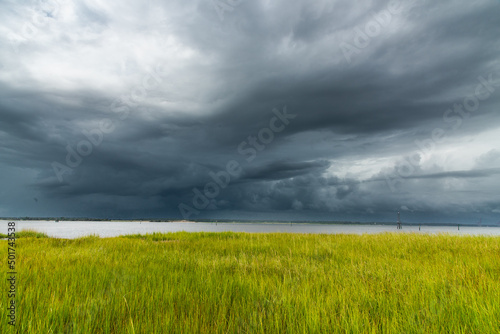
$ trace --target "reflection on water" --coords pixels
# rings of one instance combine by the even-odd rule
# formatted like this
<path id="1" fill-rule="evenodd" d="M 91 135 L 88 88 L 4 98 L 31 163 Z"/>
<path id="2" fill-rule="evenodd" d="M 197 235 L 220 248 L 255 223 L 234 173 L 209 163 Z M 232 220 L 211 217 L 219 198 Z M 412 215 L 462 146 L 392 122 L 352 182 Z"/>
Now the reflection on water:
<path id="1" fill-rule="evenodd" d="M 15 230 L 31 229 L 48 234 L 49 236 L 63 238 L 75 238 L 94 234 L 104 237 L 111 237 L 128 234 L 143 234 L 155 232 L 176 232 L 180 231 L 193 232 L 218 232 L 227 231 L 257 233 L 283 232 L 288 233 L 359 234 L 366 233 L 370 234 L 387 232 L 406 233 L 410 232 L 435 234 L 440 233 L 446 233 L 464 235 L 491 235 L 500 236 L 500 227 L 481 227 L 459 226 L 403 226 L 402 230 L 397 230 L 396 225 L 370 225 L 328 224 L 311 224 L 295 223 L 291 224 L 279 223 L 173 223 L 164 223 L 129 221 L 110 222 L 106 221 L 63 221 L 59 222 L 49 221 L 17 221 Z M 1 221 L 2 230 L 7 231 L 7 221 Z"/>

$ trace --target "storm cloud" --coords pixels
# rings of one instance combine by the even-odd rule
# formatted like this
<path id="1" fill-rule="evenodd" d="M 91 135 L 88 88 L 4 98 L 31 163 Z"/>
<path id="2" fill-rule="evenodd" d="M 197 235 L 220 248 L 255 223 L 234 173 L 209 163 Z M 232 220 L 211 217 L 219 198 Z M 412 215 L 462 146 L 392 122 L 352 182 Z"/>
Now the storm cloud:
<path id="1" fill-rule="evenodd" d="M 1 173 L 0 216 L 54 216 L 111 218 L 337 220 L 368 221 L 392 221 L 399 209 L 408 222 L 500 222 L 500 40 L 498 36 L 500 5 L 498 0 L 458 1 L 301 1 L 142 1 L 44 1 L 0 2 L 0 169 Z"/>

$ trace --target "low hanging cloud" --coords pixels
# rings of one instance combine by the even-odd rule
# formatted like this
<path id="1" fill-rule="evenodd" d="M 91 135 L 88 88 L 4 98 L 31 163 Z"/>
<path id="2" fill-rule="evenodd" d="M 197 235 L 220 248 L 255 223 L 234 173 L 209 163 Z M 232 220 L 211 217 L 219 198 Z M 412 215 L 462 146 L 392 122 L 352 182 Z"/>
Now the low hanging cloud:
<path id="1" fill-rule="evenodd" d="M 0 139 L 0 166 L 2 181 L 0 216 L 70 216 L 135 218 L 139 217 L 256 219 L 390 221 L 398 209 L 408 221 L 441 222 L 499 222 L 500 120 L 500 43 L 498 36 L 499 1 L 362 1 L 356 4 L 346 1 L 216 1 L 202 0 L 190 2 L 86 1 L 63 2 L 49 0 L 38 2 L 0 3 Z"/>

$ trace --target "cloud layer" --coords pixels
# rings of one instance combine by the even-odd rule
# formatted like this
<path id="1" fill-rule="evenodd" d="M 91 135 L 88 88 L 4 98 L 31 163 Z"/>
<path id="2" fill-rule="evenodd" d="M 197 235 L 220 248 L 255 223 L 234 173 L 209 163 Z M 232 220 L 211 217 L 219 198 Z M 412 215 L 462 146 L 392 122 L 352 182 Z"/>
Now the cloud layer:
<path id="1" fill-rule="evenodd" d="M 491 0 L 467 1 L 358 1 L 249 1 L 169 1 L 78 1 L 70 2 L 49 1 L 0 2 L 0 169 L 1 173 L 0 216 L 57 216 L 267 219 L 392 221 L 398 209 L 408 221 L 441 222 L 500 222 L 500 41 L 498 37 L 499 2 Z"/>

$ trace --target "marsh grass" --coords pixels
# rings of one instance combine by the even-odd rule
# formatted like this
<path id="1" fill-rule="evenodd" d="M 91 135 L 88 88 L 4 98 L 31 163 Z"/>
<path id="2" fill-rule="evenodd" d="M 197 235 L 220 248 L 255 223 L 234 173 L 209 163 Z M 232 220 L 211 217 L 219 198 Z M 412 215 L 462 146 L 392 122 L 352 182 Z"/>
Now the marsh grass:
<path id="1" fill-rule="evenodd" d="M 434 236 L 414 234 L 346 235 L 266 234 L 224 233 L 181 233 L 138 235 L 102 239 L 95 236 L 71 240 L 47 238 L 22 238 L 17 240 L 18 284 L 17 310 L 18 322 L 16 329 L 18 333 L 500 333 L 500 238 L 438 235 Z M 6 324 L 6 297 L 0 299 L 0 333 L 15 332 Z M 1 261 L 6 264 L 7 242 L 1 241 Z M 6 292 L 6 275 L 3 269 L 1 278 Z"/>
<path id="2" fill-rule="evenodd" d="M 24 229 L 20 231 L 15 233 L 15 237 L 18 238 L 47 238 L 49 237 L 47 234 L 30 229 Z M 8 235 L 0 233 L 0 239 L 4 239 L 8 238 Z"/>

